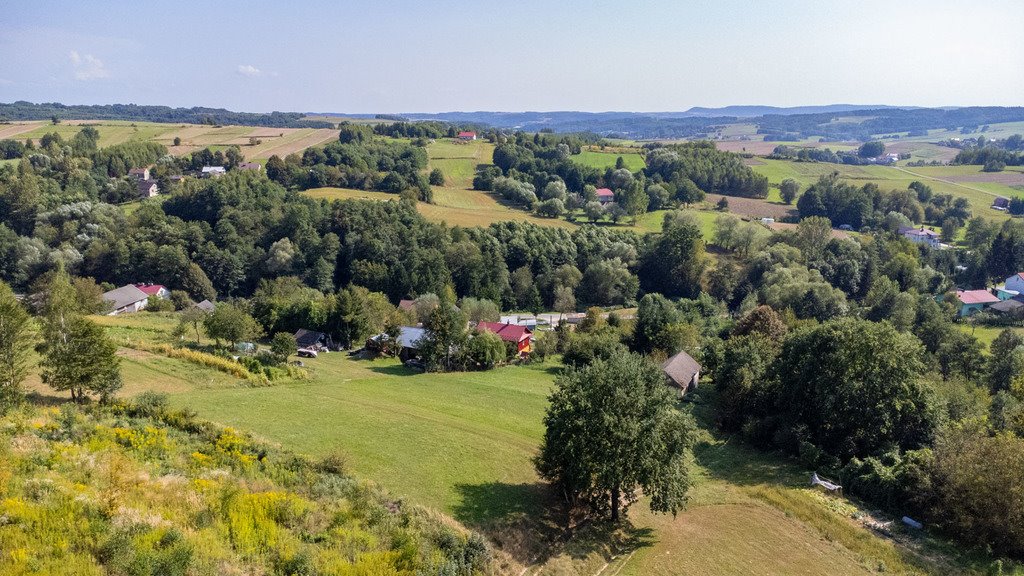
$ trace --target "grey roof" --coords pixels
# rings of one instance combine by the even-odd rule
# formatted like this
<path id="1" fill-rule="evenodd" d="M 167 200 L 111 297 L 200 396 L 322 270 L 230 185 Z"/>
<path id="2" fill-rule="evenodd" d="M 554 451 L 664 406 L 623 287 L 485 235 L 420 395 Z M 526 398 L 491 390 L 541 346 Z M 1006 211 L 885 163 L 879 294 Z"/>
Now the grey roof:
<path id="1" fill-rule="evenodd" d="M 398 336 L 398 342 L 401 347 L 405 348 L 418 349 L 418 342 L 425 334 L 425 329 L 416 327 L 402 326 Z"/>
<path id="2" fill-rule="evenodd" d="M 1024 303 L 1021 302 L 1015 299 L 1008 299 L 990 305 L 989 309 L 1004 313 L 1013 312 L 1017 312 L 1020 308 L 1024 307 Z"/>
<path id="3" fill-rule="evenodd" d="M 116 310 L 143 300 L 147 299 L 148 295 L 134 285 L 126 285 L 107 292 L 103 293 L 103 301 L 110 302 L 113 310 Z"/>
<path id="4" fill-rule="evenodd" d="M 204 166 L 201 170 L 202 173 L 224 173 L 226 170 L 223 166 Z"/>
<path id="5" fill-rule="evenodd" d="M 689 355 L 685 352 L 681 352 L 669 358 L 662 363 L 661 368 L 668 378 L 681 388 L 687 388 L 693 380 L 694 376 L 699 373 L 701 366 Z"/>
<path id="6" fill-rule="evenodd" d="M 141 193 L 149 193 L 151 188 L 157 184 L 157 180 L 139 180 L 137 184 L 138 190 Z"/>
<path id="7" fill-rule="evenodd" d="M 309 347 L 318 344 L 326 340 L 326 336 L 324 333 L 300 328 L 295 332 L 294 337 L 299 348 Z"/>
<path id="8" fill-rule="evenodd" d="M 216 309 L 214 303 L 207 299 L 206 299 L 196 305 L 196 307 L 204 311 L 208 312 L 212 312 Z"/>

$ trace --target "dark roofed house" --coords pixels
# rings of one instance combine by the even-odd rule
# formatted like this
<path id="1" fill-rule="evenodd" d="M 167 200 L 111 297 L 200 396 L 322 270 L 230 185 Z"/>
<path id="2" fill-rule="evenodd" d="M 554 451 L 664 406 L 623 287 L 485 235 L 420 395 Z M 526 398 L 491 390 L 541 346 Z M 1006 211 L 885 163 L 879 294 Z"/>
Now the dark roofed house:
<path id="1" fill-rule="evenodd" d="M 993 202 L 991 208 L 1002 211 L 1009 210 L 1010 199 L 1005 197 L 997 197 Z"/>
<path id="2" fill-rule="evenodd" d="M 138 180 L 150 180 L 150 173 L 149 168 L 133 168 L 128 171 L 128 176 L 134 178 Z"/>
<path id="3" fill-rule="evenodd" d="M 102 300 L 110 305 L 110 311 L 107 315 L 117 315 L 125 313 L 136 312 L 145 308 L 147 304 L 149 295 L 134 285 L 126 285 L 107 292 L 102 295 Z"/>
<path id="4" fill-rule="evenodd" d="M 494 333 L 500 337 L 503 341 L 515 344 L 519 355 L 529 354 L 531 350 L 532 331 L 525 326 L 507 323 L 489 322 L 479 322 L 476 329 Z"/>
<path id="5" fill-rule="evenodd" d="M 670 384 L 679 388 L 679 393 L 680 397 L 684 396 L 687 391 L 698 386 L 701 366 L 689 355 L 682 351 L 662 362 L 661 368 Z"/>
<path id="6" fill-rule="evenodd" d="M 140 198 L 149 198 L 157 196 L 159 193 L 159 187 L 156 180 L 143 179 L 137 182 L 137 188 Z"/>
<path id="7" fill-rule="evenodd" d="M 991 304 L 988 309 L 999 314 L 1003 314 L 1013 316 L 1019 316 L 1024 315 L 1024 303 L 1016 299 L 1009 299 Z"/>
<path id="8" fill-rule="evenodd" d="M 299 349 L 325 350 L 330 348 L 333 344 L 329 335 L 320 332 L 304 329 L 298 329 L 294 335 L 297 347 Z"/>
<path id="9" fill-rule="evenodd" d="M 610 203 L 614 201 L 614 193 L 611 189 L 605 188 L 601 188 L 596 190 L 596 194 L 598 202 L 602 204 L 606 204 Z"/>

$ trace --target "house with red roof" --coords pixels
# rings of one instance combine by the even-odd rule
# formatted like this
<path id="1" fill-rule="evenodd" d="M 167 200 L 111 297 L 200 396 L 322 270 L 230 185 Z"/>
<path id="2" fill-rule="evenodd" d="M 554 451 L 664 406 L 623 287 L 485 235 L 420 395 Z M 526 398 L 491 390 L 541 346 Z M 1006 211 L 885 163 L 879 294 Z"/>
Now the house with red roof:
<path id="1" fill-rule="evenodd" d="M 476 325 L 478 330 L 492 332 L 499 336 L 503 341 L 512 343 L 516 345 L 517 353 L 520 355 L 530 354 L 531 350 L 532 331 L 526 327 L 513 324 L 494 322 L 480 322 Z"/>
<path id="2" fill-rule="evenodd" d="M 139 284 L 135 284 L 136 287 L 148 296 L 157 296 L 158 298 L 165 299 L 170 297 L 170 291 L 165 286 L 151 283 L 141 283 Z"/>
<path id="3" fill-rule="evenodd" d="M 477 133 L 473 131 L 460 131 L 458 134 L 458 139 L 465 141 L 473 141 L 477 139 Z"/>
<path id="4" fill-rule="evenodd" d="M 599 203 L 603 205 L 613 202 L 615 198 L 614 193 L 611 189 L 607 188 L 601 188 L 596 190 L 596 196 Z"/>
<path id="5" fill-rule="evenodd" d="M 958 290 L 955 295 L 960 303 L 959 316 L 963 317 L 968 316 L 982 310 L 987 306 L 996 303 L 1001 300 L 989 291 L 982 289 L 976 290 Z"/>

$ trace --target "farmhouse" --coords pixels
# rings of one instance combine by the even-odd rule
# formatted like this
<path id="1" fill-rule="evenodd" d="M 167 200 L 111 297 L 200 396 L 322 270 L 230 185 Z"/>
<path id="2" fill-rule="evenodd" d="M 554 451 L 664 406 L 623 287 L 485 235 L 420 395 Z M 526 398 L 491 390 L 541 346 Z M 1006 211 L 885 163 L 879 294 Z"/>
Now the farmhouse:
<path id="1" fill-rule="evenodd" d="M 1019 272 L 1006 279 L 1003 288 L 1006 292 L 1012 292 L 1016 294 L 1024 293 L 1024 272 Z"/>
<path id="2" fill-rule="evenodd" d="M 514 344 L 519 355 L 529 354 L 531 350 L 532 331 L 527 327 L 508 323 L 488 322 L 480 322 L 476 325 L 478 330 L 491 332 L 497 335 L 504 341 Z"/>
<path id="3" fill-rule="evenodd" d="M 225 168 L 221 166 L 204 166 L 201 171 L 202 178 L 217 178 L 224 175 L 226 172 Z"/>
<path id="4" fill-rule="evenodd" d="M 981 290 L 958 290 L 955 295 L 961 304 L 958 315 L 962 317 L 968 316 L 982 310 L 987 306 L 1000 301 L 999 298 L 987 290 L 979 289 Z"/>
<path id="5" fill-rule="evenodd" d="M 419 357 L 419 343 L 425 334 L 425 329 L 416 327 L 403 326 L 399 328 L 399 334 L 397 339 L 399 348 L 398 356 L 403 362 Z"/>
<path id="6" fill-rule="evenodd" d="M 477 139 L 477 133 L 473 131 L 460 131 L 458 134 L 458 139 L 465 141 L 473 141 Z"/>
<path id="7" fill-rule="evenodd" d="M 136 312 L 146 308 L 149 295 L 134 285 L 126 285 L 104 293 L 102 297 L 103 301 L 109 304 L 111 311 L 106 314 L 112 316 L 126 313 Z"/>
<path id="8" fill-rule="evenodd" d="M 682 351 L 667 359 L 662 363 L 661 368 L 665 375 L 669 385 L 674 386 L 678 388 L 680 397 L 684 396 L 686 392 L 698 386 L 701 366 L 690 355 Z"/>
<path id="9" fill-rule="evenodd" d="M 155 180 L 146 179 L 142 180 L 139 180 L 137 184 L 139 196 L 144 199 L 154 197 L 159 194 L 159 188 L 157 183 Z"/>
<path id="10" fill-rule="evenodd" d="M 596 190 L 596 196 L 599 203 L 603 205 L 610 203 L 614 201 L 614 192 L 607 188 L 601 188 Z"/>
<path id="11" fill-rule="evenodd" d="M 155 296 L 162 299 L 167 299 L 170 295 L 170 291 L 165 286 L 151 283 L 138 283 L 133 285 L 148 296 Z"/>
<path id="12" fill-rule="evenodd" d="M 128 176 L 136 179 L 141 181 L 150 179 L 150 172 L 149 168 L 133 168 L 128 171 Z"/>
<path id="13" fill-rule="evenodd" d="M 940 244 L 940 237 L 938 233 L 932 230 L 927 229 L 922 226 L 921 228 L 909 227 L 903 227 L 899 228 L 899 234 L 905 238 L 913 242 L 926 244 L 930 247 L 934 248 L 938 248 Z"/>
<path id="14" fill-rule="evenodd" d="M 238 170 L 245 171 L 254 171 L 259 172 L 262 168 L 262 164 L 254 162 L 243 162 L 238 165 Z"/>

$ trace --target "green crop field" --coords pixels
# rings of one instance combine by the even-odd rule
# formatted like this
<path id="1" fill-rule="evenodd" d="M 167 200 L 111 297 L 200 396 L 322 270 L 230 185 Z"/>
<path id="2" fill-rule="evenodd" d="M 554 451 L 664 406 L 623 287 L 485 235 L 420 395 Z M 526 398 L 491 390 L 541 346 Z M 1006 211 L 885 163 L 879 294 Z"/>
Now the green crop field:
<path id="1" fill-rule="evenodd" d="M 509 572 L 558 575 L 609 574 L 821 574 L 868 574 L 883 570 L 897 574 L 981 573 L 968 559 L 944 556 L 942 543 L 917 535 L 910 549 L 876 536 L 854 519 L 862 513 L 852 501 L 826 496 L 805 487 L 808 471 L 714 434 L 703 423 L 693 463 L 693 485 L 689 507 L 676 517 L 650 514 L 643 499 L 630 510 L 630 520 L 615 537 L 604 528 L 582 528 L 567 545 L 553 541 L 557 520 L 549 517 L 550 502 L 530 463 L 543 434 L 542 418 L 558 367 L 555 363 L 500 368 L 487 372 L 424 374 L 410 371 L 392 359 L 358 360 L 339 352 L 304 360 L 310 377 L 254 388 L 203 366 L 122 348 L 127 397 L 148 389 L 168 392 L 173 405 L 195 409 L 201 417 L 249 431 L 270 442 L 309 456 L 338 454 L 357 477 L 376 482 L 396 496 L 437 509 L 487 534 L 509 557 Z M 174 313 L 95 317 L 116 341 L 173 342 Z M 701 402 L 694 407 L 700 423 L 708 420 Z"/>
<path id="2" fill-rule="evenodd" d="M 614 168 L 619 157 L 622 157 L 626 167 L 631 171 L 635 172 L 645 168 L 645 163 L 643 158 L 639 153 L 619 152 L 612 151 L 606 152 L 591 150 L 584 150 L 579 154 L 571 156 L 572 160 L 580 164 L 597 168 L 603 170 L 610 167 Z"/>

